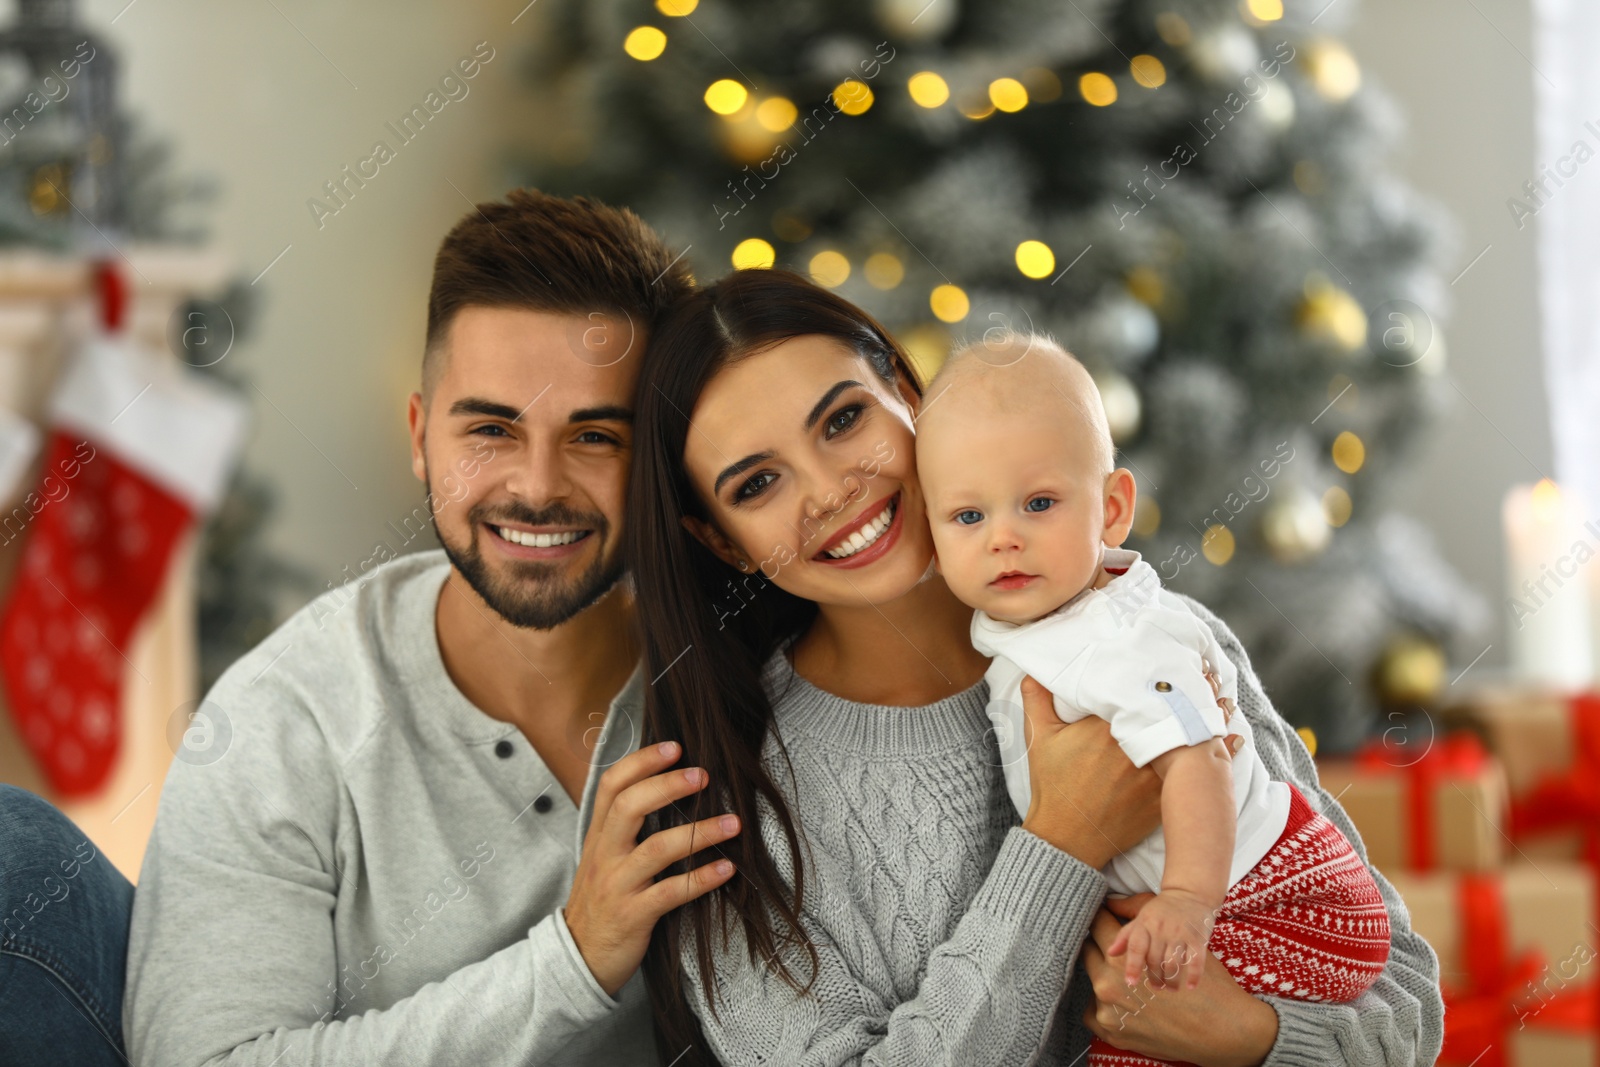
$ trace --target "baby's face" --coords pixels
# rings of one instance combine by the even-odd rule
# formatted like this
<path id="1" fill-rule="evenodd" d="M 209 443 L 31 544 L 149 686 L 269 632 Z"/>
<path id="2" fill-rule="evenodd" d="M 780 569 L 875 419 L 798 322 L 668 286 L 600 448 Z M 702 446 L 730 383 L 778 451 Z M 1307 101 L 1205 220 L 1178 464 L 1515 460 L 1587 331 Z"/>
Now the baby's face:
<path id="1" fill-rule="evenodd" d="M 1105 529 L 1105 480 L 1098 473 L 1088 436 L 1056 420 L 1021 413 L 981 416 L 965 413 L 945 418 L 917 438 L 917 460 L 940 571 L 959 600 L 1000 620 L 1021 623 L 1049 613 L 1084 589 L 1096 577 Z"/>

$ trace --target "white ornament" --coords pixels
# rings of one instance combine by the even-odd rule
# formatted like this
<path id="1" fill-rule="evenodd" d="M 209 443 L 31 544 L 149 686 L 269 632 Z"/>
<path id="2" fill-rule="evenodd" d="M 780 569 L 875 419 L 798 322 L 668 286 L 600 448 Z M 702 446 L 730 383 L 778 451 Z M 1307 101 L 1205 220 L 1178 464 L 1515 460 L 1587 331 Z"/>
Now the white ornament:
<path id="1" fill-rule="evenodd" d="M 1137 434 L 1142 422 L 1142 403 L 1137 389 L 1127 377 L 1115 372 L 1107 372 L 1095 378 L 1113 442 L 1120 446 Z"/>
<path id="2" fill-rule="evenodd" d="M 878 22 L 888 32 L 901 40 L 912 41 L 928 41 L 940 37 L 952 27 L 959 13 L 958 0 L 875 0 L 875 9 Z"/>
<path id="3" fill-rule="evenodd" d="M 1208 80 L 1214 82 L 1227 82 L 1237 80 L 1254 69 L 1260 55 L 1255 36 L 1241 25 L 1225 24 L 1217 29 L 1196 37 L 1189 50 L 1191 59 L 1199 73 Z"/>

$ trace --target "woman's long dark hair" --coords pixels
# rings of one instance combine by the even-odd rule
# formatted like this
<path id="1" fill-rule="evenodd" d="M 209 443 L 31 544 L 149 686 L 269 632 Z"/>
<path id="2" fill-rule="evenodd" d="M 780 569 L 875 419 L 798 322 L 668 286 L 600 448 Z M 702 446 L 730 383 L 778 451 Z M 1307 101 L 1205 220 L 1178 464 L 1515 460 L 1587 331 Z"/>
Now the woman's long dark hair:
<path id="1" fill-rule="evenodd" d="M 781 644 L 802 634 L 818 613 L 815 603 L 787 593 L 758 572 L 747 576 L 723 563 L 682 526 L 685 515 L 716 524 L 686 475 L 684 459 L 691 415 L 708 383 L 727 365 L 793 337 L 822 336 L 836 339 L 864 357 L 881 380 L 893 388 L 903 378 L 920 397 L 922 384 L 905 352 L 869 314 L 799 275 L 783 270 L 742 270 L 693 293 L 651 337 L 641 373 L 634 418 L 634 451 L 625 533 L 647 679 L 642 743 L 676 740 L 684 746 L 679 765 L 705 767 L 710 779 L 707 790 L 657 813 L 646 824 L 644 834 L 732 810 L 741 820 L 741 832 L 718 850 L 736 865 L 732 881 L 666 916 L 655 928 L 644 964 L 662 1060 L 682 1067 L 713 1062 L 685 995 L 681 953 L 692 937 L 708 1004 L 716 1011 L 712 929 L 720 929 L 726 946 L 730 920 L 741 922 L 752 962 L 771 961 L 784 981 L 804 994 L 816 976 L 817 953 L 800 925 L 804 872 L 796 823 L 760 756 L 774 712 L 762 682 L 762 667 Z M 786 840 L 794 882 L 792 897 L 762 835 L 762 804 L 766 804 Z M 781 957 L 792 946 L 805 951 L 813 972 L 803 987 Z M 664 877 L 700 866 L 715 857 L 700 852 L 666 871 Z"/>

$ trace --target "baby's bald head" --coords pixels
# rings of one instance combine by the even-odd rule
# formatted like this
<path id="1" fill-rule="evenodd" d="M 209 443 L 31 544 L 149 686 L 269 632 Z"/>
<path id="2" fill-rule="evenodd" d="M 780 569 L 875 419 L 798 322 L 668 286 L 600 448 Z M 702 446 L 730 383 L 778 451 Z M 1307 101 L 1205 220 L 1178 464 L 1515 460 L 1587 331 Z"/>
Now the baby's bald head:
<path id="1" fill-rule="evenodd" d="M 955 431 L 977 419 L 1001 418 L 1018 422 L 1044 419 L 1087 445 L 1086 454 L 1092 457 L 1096 477 L 1102 480 L 1115 469 L 1115 451 L 1098 388 L 1084 366 L 1049 336 L 1006 331 L 992 333 L 951 353 L 924 391 L 925 399 L 916 422 L 919 452 L 926 436 Z"/>

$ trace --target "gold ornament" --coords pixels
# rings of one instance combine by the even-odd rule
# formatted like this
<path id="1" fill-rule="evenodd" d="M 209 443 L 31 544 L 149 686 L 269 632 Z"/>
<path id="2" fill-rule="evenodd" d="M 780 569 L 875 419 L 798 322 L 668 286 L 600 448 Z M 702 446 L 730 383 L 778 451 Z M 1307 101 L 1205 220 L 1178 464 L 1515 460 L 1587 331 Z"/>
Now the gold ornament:
<path id="1" fill-rule="evenodd" d="M 1447 660 L 1437 642 L 1419 635 L 1405 634 L 1392 639 L 1382 653 L 1374 669 L 1374 681 L 1379 697 L 1386 706 L 1429 705 L 1436 700 L 1444 687 Z"/>
<path id="2" fill-rule="evenodd" d="M 1160 506 L 1153 496 L 1141 492 L 1136 495 L 1132 532 L 1136 537 L 1145 538 L 1154 536 L 1159 531 L 1161 520 Z"/>
<path id="3" fill-rule="evenodd" d="M 1303 299 L 1297 308 L 1296 324 L 1305 334 L 1330 341 L 1349 352 L 1354 352 L 1365 348 L 1368 332 L 1368 322 L 1366 314 L 1359 303 L 1348 293 L 1319 276 L 1313 276 L 1306 283 Z"/>
<path id="4" fill-rule="evenodd" d="M 36 215 L 61 215 L 70 212 L 70 194 L 66 188 L 69 180 L 67 170 L 62 164 L 51 163 L 38 168 L 33 177 L 29 192 L 30 207 Z"/>
<path id="5" fill-rule="evenodd" d="M 1331 537 L 1331 530 L 1320 498 L 1304 488 L 1295 487 L 1280 491 L 1269 503 L 1262 515 L 1261 528 L 1263 539 L 1274 558 L 1283 563 L 1295 563 L 1320 553 L 1327 545 Z"/>
<path id="6" fill-rule="evenodd" d="M 1233 533 L 1226 526 L 1214 524 L 1208 526 L 1201 540 L 1201 548 L 1204 559 L 1216 566 L 1225 566 L 1234 554 L 1236 543 Z"/>

